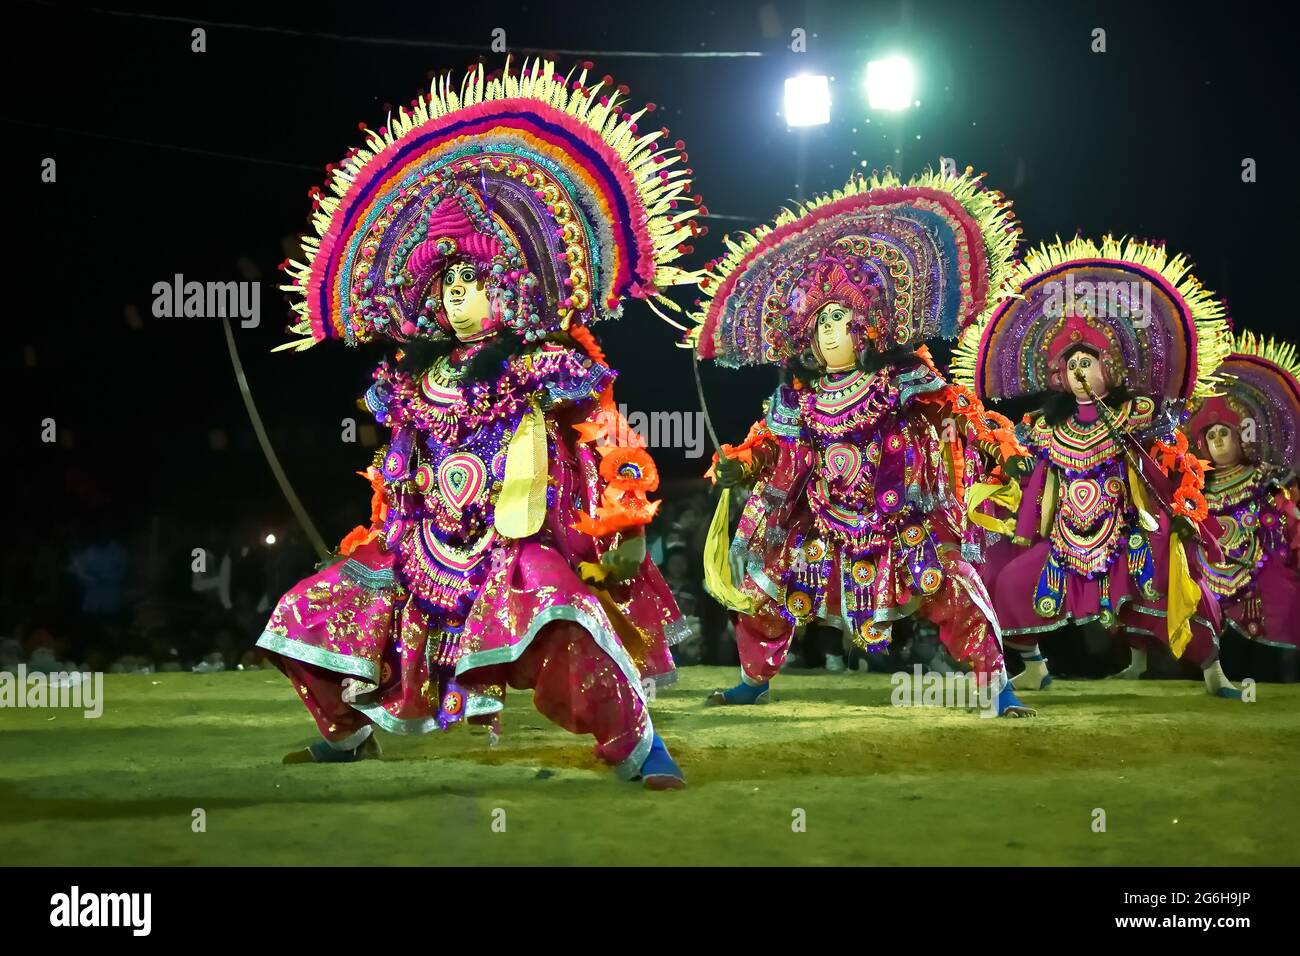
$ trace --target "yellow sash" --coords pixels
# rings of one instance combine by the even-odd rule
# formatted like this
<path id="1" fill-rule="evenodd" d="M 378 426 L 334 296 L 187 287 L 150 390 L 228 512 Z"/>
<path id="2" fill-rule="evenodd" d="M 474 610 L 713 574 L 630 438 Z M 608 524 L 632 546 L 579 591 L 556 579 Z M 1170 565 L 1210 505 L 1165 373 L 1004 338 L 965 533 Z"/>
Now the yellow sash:
<path id="1" fill-rule="evenodd" d="M 1130 491 L 1132 499 L 1137 510 L 1141 526 L 1149 532 L 1157 530 L 1159 526 L 1155 517 L 1151 514 L 1146 489 L 1134 468 L 1130 465 L 1127 470 Z"/>
<path id="2" fill-rule="evenodd" d="M 546 513 L 546 494 L 548 475 L 546 419 L 535 400 L 521 420 L 508 446 L 503 484 L 495 507 L 495 526 L 498 532 L 509 538 L 522 539 L 535 534 L 542 526 Z"/>
<path id="3" fill-rule="evenodd" d="M 605 583 L 609 576 L 609 569 L 600 563 L 580 562 L 579 573 L 582 580 L 590 586 L 592 592 L 598 599 L 616 635 L 640 672 L 644 672 L 649 659 L 650 641 L 646 634 L 628 618 L 619 604 L 607 590 Z"/>
<path id="4" fill-rule="evenodd" d="M 1171 533 L 1169 555 L 1169 589 L 1166 621 L 1169 635 L 1170 649 L 1175 657 L 1180 657 L 1192 637 L 1191 620 L 1199 604 L 1201 593 L 1199 585 L 1191 578 L 1183 542 L 1176 533 Z"/>
<path id="5" fill-rule="evenodd" d="M 1021 500 L 1022 492 L 1018 482 L 1011 480 L 1004 483 L 993 483 L 979 482 L 972 485 L 968 492 L 967 501 L 967 514 L 970 521 L 980 527 L 1005 536 L 1013 536 L 1015 532 L 1016 516 Z M 1011 518 L 1001 519 L 978 510 L 983 503 L 990 500 L 1011 512 Z"/>
<path id="6" fill-rule="evenodd" d="M 704 567 L 705 587 L 709 594 L 729 609 L 745 614 L 753 614 L 754 601 L 734 586 L 729 558 L 730 546 L 729 524 L 730 508 L 730 489 L 723 488 L 707 535 L 704 552 Z"/>

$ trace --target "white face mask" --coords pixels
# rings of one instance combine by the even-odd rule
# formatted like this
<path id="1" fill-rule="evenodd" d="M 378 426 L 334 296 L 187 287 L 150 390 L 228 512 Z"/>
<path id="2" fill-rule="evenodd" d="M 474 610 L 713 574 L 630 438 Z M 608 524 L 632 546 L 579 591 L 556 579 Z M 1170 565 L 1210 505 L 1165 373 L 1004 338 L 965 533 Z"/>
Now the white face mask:
<path id="1" fill-rule="evenodd" d="M 840 303 L 831 301 L 821 308 L 816 317 L 816 334 L 817 350 L 828 371 L 838 371 L 854 367 L 856 360 L 856 351 L 850 328 L 852 313 L 848 307 Z"/>
<path id="2" fill-rule="evenodd" d="M 1218 467 L 1229 467 L 1240 463 L 1243 459 L 1243 452 L 1239 435 L 1236 429 L 1226 424 L 1217 424 L 1209 427 L 1205 433 L 1205 443 L 1213 464 Z"/>
<path id="3" fill-rule="evenodd" d="M 1066 383 L 1074 397 L 1081 401 L 1089 401 L 1094 397 L 1101 398 L 1105 396 L 1107 391 L 1101 360 L 1090 352 L 1077 351 L 1068 356 L 1065 368 Z M 1078 381 L 1081 376 L 1085 382 Z"/>
<path id="4" fill-rule="evenodd" d="M 468 262 L 458 262 L 447 268 L 442 280 L 442 305 L 449 323 L 458 339 L 464 342 L 474 338 L 481 333 L 491 313 L 486 279 L 478 275 L 478 267 Z"/>

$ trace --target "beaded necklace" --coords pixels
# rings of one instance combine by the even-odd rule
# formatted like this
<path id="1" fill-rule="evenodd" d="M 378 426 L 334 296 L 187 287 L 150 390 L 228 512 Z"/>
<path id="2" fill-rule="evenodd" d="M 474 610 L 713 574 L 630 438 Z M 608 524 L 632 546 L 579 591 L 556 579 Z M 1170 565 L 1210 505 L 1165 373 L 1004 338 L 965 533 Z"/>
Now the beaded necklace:
<path id="1" fill-rule="evenodd" d="M 897 405 L 897 389 L 891 386 L 886 373 L 872 375 L 860 370 L 855 370 L 846 374 L 828 373 L 817 380 L 812 388 L 800 396 L 801 408 L 805 422 L 822 443 L 841 441 L 852 435 L 859 435 L 876 424 L 884 415 Z"/>
<path id="2" fill-rule="evenodd" d="M 1103 418 L 1091 423 L 1080 423 L 1075 415 L 1054 427 L 1040 419 L 1035 425 L 1037 443 L 1044 447 L 1050 462 L 1070 474 L 1088 474 L 1120 457 L 1123 451 Z M 1116 425 L 1122 428 L 1130 415 L 1127 405 L 1114 414 Z"/>
<path id="3" fill-rule="evenodd" d="M 1207 473 L 1204 494 L 1211 509 L 1216 511 L 1232 508 L 1256 496 L 1259 491 L 1259 468 L 1242 463 L 1231 466 L 1214 468 Z"/>

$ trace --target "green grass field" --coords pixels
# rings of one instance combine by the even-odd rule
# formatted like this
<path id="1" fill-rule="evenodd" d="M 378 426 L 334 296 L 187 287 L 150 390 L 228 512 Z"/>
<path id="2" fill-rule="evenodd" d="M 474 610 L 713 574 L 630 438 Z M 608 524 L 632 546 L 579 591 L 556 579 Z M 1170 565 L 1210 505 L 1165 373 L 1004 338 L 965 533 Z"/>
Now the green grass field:
<path id="1" fill-rule="evenodd" d="M 655 723 L 686 770 L 691 785 L 683 792 L 653 793 L 617 780 L 591 757 L 588 742 L 557 730 L 533 710 L 527 694 L 511 692 L 500 746 L 468 728 L 423 738 L 382 737 L 386 759 L 342 766 L 281 766 L 283 752 L 311 741 L 314 728 L 286 681 L 275 671 L 106 677 L 104 716 L 94 721 L 67 710 L 0 710 L 0 838 L 4 864 L 414 864 L 444 866 L 484 864 L 957 864 L 1168 865 L 1300 863 L 1300 828 L 1295 826 L 1300 759 L 1300 685 L 1261 685 L 1253 705 L 1212 699 L 1191 682 L 1064 682 L 1026 699 L 1042 708 L 1037 720 L 1004 721 L 938 708 L 892 708 L 886 676 L 797 671 L 777 678 L 774 704 L 752 708 L 705 708 L 707 690 L 735 682 L 732 669 L 695 667 L 654 703 Z M 193 809 L 206 810 L 206 833 L 192 832 Z M 1093 832 L 1093 808 L 1106 811 L 1106 832 Z M 806 832 L 793 832 L 796 807 L 806 812 Z M 496 809 L 504 809 L 505 832 L 492 830 Z"/>

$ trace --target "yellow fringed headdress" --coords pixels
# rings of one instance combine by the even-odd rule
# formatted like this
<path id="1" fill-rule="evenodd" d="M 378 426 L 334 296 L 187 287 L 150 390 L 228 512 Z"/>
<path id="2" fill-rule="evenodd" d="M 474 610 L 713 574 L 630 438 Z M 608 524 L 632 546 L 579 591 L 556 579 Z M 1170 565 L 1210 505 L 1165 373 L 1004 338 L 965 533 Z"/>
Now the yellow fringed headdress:
<path id="1" fill-rule="evenodd" d="M 687 336 L 700 355 L 730 366 L 785 361 L 803 347 L 800 331 L 808 321 L 803 304 L 832 293 L 817 284 L 835 285 L 856 302 L 870 302 L 870 334 L 879 350 L 939 337 L 955 337 L 963 326 L 976 321 L 1004 294 L 1019 230 L 1011 214 L 1009 201 L 1000 193 L 986 189 L 970 168 L 960 176 L 926 171 L 905 183 L 891 172 L 853 177 L 843 188 L 778 214 L 773 223 L 726 239 L 727 253 L 707 267 L 697 280 L 705 302 Z"/>
<path id="2" fill-rule="evenodd" d="M 468 245 L 482 252 L 501 325 L 526 338 L 619 315 L 623 298 L 657 298 L 659 288 L 681 283 L 684 273 L 673 265 L 699 227 L 679 144 L 661 148 L 667 129 L 640 129 L 653 104 L 631 113 L 624 107 L 624 91 L 607 78 L 590 82 L 586 68 L 562 77 L 549 61 L 535 60 L 514 73 L 508 60 L 500 77 L 488 77 L 481 65 L 467 73 L 457 89 L 446 75 L 435 80 L 428 94 L 396 112 L 379 131 L 366 130 L 366 142 L 333 167 L 325 190 L 314 190 L 313 236 L 303 237 L 304 260 L 285 264 L 297 319 L 290 330 L 308 337 L 282 347 L 303 348 L 335 337 L 352 344 L 382 335 L 400 340 L 446 335 L 434 320 L 436 272 Z M 438 231 L 447 222 L 457 223 L 455 234 Z"/>
<path id="3" fill-rule="evenodd" d="M 1216 371 L 1233 347 L 1223 304 L 1192 275 L 1187 258 L 1170 255 L 1163 245 L 1106 236 L 1098 243 L 1082 238 L 1045 244 L 1029 252 L 1012 270 L 1015 295 L 998 304 L 986 318 L 965 329 L 953 355 L 952 379 L 973 389 L 981 400 L 1006 399 L 1062 386 L 1053 379 L 1052 346 L 1084 316 L 1088 329 L 1073 329 L 1082 342 L 1089 335 L 1105 337 L 1131 390 L 1158 398 L 1185 399 L 1213 394 L 1218 384 Z"/>

